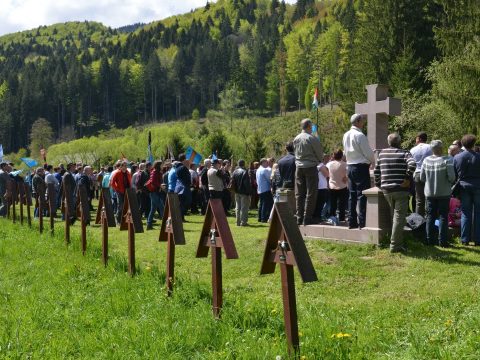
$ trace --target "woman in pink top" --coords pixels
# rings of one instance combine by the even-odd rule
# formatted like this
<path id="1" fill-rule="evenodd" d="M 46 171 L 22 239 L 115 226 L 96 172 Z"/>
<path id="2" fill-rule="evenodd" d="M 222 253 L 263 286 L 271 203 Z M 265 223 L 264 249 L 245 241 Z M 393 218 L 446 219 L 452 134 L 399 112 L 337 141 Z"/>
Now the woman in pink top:
<path id="1" fill-rule="evenodd" d="M 345 215 L 348 198 L 347 179 L 347 165 L 345 161 L 343 161 L 343 151 L 339 149 L 333 153 L 333 160 L 326 165 L 329 171 L 330 176 L 329 180 L 330 194 L 330 216 L 336 216 L 338 207 L 339 212 L 339 221 L 345 221 Z"/>

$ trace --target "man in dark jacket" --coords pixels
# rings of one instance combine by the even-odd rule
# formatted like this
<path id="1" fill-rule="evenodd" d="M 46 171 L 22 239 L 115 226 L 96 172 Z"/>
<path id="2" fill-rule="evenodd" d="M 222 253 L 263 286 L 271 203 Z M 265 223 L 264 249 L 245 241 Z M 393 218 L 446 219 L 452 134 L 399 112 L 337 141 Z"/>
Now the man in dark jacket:
<path id="1" fill-rule="evenodd" d="M 290 189 L 294 189 L 295 179 L 295 170 L 296 172 L 295 158 L 293 142 L 289 141 L 286 145 L 285 149 L 288 153 L 278 161 L 278 167 L 280 175 L 280 185 L 279 183 L 280 188 Z"/>
<path id="2" fill-rule="evenodd" d="M 187 160 L 185 154 L 180 154 L 178 159 L 179 163 L 176 168 L 176 174 L 177 180 L 175 188 L 175 192 L 179 195 L 180 204 L 182 213 L 183 220 L 185 221 L 185 216 L 191 204 L 192 197 L 191 192 L 191 175 L 189 169 L 189 160 Z"/>
<path id="3" fill-rule="evenodd" d="M 233 189 L 235 193 L 236 209 L 236 220 L 237 226 L 248 226 L 248 212 L 250 205 L 250 198 L 252 194 L 252 189 L 250 180 L 248 172 L 245 168 L 245 160 L 239 160 L 237 169 L 233 173 L 232 177 L 232 181 Z"/>
<path id="4" fill-rule="evenodd" d="M 35 174 L 32 180 L 32 192 L 34 199 L 36 199 L 35 209 L 34 213 L 34 217 L 39 217 L 39 208 L 41 207 L 43 213 L 46 209 L 46 204 L 45 200 L 46 186 L 44 179 L 45 174 L 43 168 L 40 167 L 36 169 Z"/>

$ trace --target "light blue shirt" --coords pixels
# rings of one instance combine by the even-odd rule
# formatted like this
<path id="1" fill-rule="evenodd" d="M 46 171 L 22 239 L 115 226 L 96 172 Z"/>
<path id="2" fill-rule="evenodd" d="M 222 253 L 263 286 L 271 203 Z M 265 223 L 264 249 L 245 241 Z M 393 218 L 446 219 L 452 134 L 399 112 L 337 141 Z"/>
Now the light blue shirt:
<path id="1" fill-rule="evenodd" d="M 416 169 L 415 173 L 420 173 L 424 159 L 429 156 L 433 155 L 430 145 L 425 143 L 419 143 L 419 144 L 412 148 L 410 152 L 412 155 L 416 163 Z"/>
<path id="2" fill-rule="evenodd" d="M 176 169 L 174 165 L 169 172 L 168 177 L 168 191 L 170 192 L 174 192 L 176 187 L 177 180 Z"/>
<path id="3" fill-rule="evenodd" d="M 271 191 L 271 181 L 270 183 L 271 169 L 269 168 L 265 168 L 262 166 L 260 166 L 257 171 L 256 173 L 257 187 L 258 185 L 257 190 L 258 194 L 265 193 L 263 192 Z"/>

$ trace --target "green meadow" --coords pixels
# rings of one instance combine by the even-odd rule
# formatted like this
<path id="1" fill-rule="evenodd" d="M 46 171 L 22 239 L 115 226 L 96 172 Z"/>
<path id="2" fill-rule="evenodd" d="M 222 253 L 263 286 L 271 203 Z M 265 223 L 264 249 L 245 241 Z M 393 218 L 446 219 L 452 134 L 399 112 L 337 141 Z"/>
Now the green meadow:
<path id="1" fill-rule="evenodd" d="M 159 222 L 153 230 L 136 235 L 137 275 L 132 278 L 127 274 L 127 233 L 110 228 L 110 258 L 107 268 L 102 265 L 100 227 L 88 227 L 88 248 L 85 256 L 81 255 L 78 223 L 72 227 L 72 243 L 67 247 L 63 240 L 63 224 L 57 221 L 55 235 L 39 234 L 37 222 L 31 228 L 0 219 L 0 359 L 263 359 L 288 358 L 284 329 L 279 269 L 272 275 L 259 275 L 268 227 L 251 218 L 251 227 L 236 228 L 233 217 L 229 220 L 240 259 L 223 261 L 224 306 L 221 320 L 213 320 L 211 308 L 211 258 L 196 259 L 195 254 L 203 217 L 190 215 L 185 225 L 186 245 L 177 247 L 174 297 L 168 298 L 165 289 L 166 243 L 158 243 Z M 475 247 L 431 248 L 409 238 L 407 255 L 390 255 L 388 250 L 371 246 L 345 245 L 314 240 L 305 241 L 320 281 L 304 285 L 296 272 L 297 301 L 302 359 L 478 359 L 480 351 L 480 307 L 478 302 L 480 250 Z"/>

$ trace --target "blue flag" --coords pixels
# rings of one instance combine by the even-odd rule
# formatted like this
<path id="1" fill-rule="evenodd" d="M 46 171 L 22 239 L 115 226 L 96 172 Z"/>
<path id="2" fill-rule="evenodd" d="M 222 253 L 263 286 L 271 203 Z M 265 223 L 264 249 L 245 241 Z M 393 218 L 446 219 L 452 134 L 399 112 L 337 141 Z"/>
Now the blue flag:
<path id="1" fill-rule="evenodd" d="M 215 152 L 213 153 L 212 154 L 211 158 L 212 162 L 213 160 L 217 160 L 218 158 L 216 154 L 216 152 Z"/>
<path id="2" fill-rule="evenodd" d="M 196 164 L 200 164 L 201 160 L 202 160 L 203 156 L 198 153 L 190 146 L 189 146 L 186 151 L 186 155 L 185 153 L 187 160 L 188 160 L 192 163 Z"/>
<path id="3" fill-rule="evenodd" d="M 319 135 L 317 126 L 316 124 L 312 124 L 312 134 L 313 136 L 318 138 L 319 139 L 320 139 L 320 135 Z"/>
<path id="4" fill-rule="evenodd" d="M 154 159 L 152 152 L 151 147 L 151 146 L 149 143 L 147 150 L 147 159 L 152 165 L 154 161 Z"/>
<path id="5" fill-rule="evenodd" d="M 0 162 L 3 161 L 3 157 L 4 155 L 3 151 L 3 147 L 1 143 L 0 145 Z"/>
<path id="6" fill-rule="evenodd" d="M 38 165 L 38 162 L 36 160 L 29 158 L 21 158 L 22 161 L 30 168 L 34 167 Z"/>

